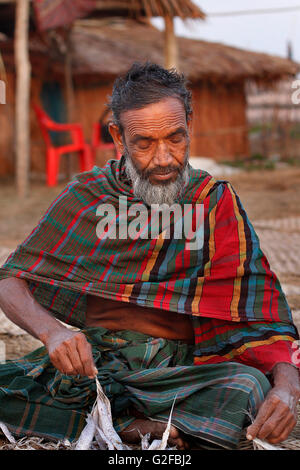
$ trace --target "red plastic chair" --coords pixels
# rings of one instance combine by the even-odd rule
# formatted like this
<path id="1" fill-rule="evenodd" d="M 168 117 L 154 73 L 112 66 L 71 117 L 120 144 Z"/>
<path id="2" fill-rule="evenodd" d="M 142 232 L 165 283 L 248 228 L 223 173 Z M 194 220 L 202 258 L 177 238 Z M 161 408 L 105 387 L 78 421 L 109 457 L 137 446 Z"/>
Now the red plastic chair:
<path id="1" fill-rule="evenodd" d="M 93 153 L 89 144 L 85 143 L 81 125 L 76 123 L 68 124 L 55 123 L 45 112 L 41 107 L 36 104 L 33 105 L 39 123 L 46 146 L 46 156 L 47 186 L 55 186 L 57 183 L 57 179 L 61 155 L 72 152 L 79 152 L 79 158 L 80 172 L 91 170 L 94 164 Z M 71 135 L 72 143 L 66 145 L 55 147 L 52 143 L 49 131 L 69 131 Z"/>
<path id="2" fill-rule="evenodd" d="M 115 151 L 116 159 L 120 159 L 121 155 L 117 150 L 114 144 L 115 143 L 107 143 L 103 142 L 101 135 L 101 122 L 96 122 L 98 123 L 94 123 L 93 127 L 92 140 L 92 147 L 93 157 L 95 161 L 95 149 L 104 150 L 110 149 Z"/>

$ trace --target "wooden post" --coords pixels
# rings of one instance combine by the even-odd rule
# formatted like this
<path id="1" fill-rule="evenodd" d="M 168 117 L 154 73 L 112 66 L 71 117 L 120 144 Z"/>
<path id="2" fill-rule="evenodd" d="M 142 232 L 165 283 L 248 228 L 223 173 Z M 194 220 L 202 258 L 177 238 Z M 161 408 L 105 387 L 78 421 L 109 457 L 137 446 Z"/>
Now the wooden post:
<path id="1" fill-rule="evenodd" d="M 172 17 L 168 15 L 164 17 L 165 27 L 165 42 L 164 46 L 165 52 L 165 68 L 167 69 L 175 67 L 178 71 L 178 47 L 174 30 L 174 21 Z"/>
<path id="2" fill-rule="evenodd" d="M 16 85 L 15 129 L 16 159 L 16 178 L 17 194 L 19 198 L 23 198 L 27 196 L 29 187 L 29 173 L 30 151 L 30 80 L 31 70 L 29 58 L 28 44 L 29 22 L 30 0 L 16 0 L 15 46 Z"/>
<path id="3" fill-rule="evenodd" d="M 72 73 L 72 59 L 71 36 L 71 30 L 67 31 L 66 43 L 65 62 L 64 66 L 65 80 L 66 99 L 67 107 L 67 123 L 75 122 L 75 96 L 73 80 Z M 76 155 L 73 153 L 69 153 L 67 163 L 67 178 L 70 179 L 76 171 L 76 167 L 75 160 Z"/>

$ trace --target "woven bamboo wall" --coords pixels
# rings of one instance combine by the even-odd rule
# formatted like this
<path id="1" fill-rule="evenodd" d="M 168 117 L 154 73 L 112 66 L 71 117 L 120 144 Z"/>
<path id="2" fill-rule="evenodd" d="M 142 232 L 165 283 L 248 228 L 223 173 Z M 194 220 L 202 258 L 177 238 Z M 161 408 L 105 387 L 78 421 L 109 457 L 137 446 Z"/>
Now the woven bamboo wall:
<path id="1" fill-rule="evenodd" d="M 233 160 L 238 157 L 247 156 L 249 151 L 248 146 L 247 124 L 246 117 L 246 101 L 243 83 L 227 85 L 219 83 L 215 85 L 210 83 L 201 83 L 192 87 L 194 116 L 193 125 L 193 136 L 191 142 L 191 156 L 198 156 L 211 157 L 218 161 L 224 159 L 229 160 Z"/>

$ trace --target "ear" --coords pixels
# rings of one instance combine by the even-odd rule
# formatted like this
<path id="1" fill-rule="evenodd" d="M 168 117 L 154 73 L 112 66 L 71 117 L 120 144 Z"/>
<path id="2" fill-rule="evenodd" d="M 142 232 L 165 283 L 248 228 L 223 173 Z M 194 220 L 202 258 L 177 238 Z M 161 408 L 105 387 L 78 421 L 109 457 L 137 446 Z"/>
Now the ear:
<path id="1" fill-rule="evenodd" d="M 121 132 L 118 126 L 115 124 L 111 122 L 110 121 L 108 128 L 118 152 L 122 155 L 124 151 L 124 148 L 122 136 Z"/>

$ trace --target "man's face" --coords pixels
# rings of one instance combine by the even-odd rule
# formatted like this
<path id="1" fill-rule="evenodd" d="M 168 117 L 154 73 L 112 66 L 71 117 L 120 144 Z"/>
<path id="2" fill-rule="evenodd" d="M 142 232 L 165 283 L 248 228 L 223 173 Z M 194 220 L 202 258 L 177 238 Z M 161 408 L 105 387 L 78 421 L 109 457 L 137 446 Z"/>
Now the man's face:
<path id="1" fill-rule="evenodd" d="M 132 180 L 135 192 L 148 203 L 171 203 L 178 191 L 187 178 L 187 164 L 189 148 L 189 131 L 190 125 L 186 121 L 186 115 L 184 107 L 180 100 L 171 96 L 156 103 L 148 105 L 141 109 L 128 110 L 122 113 L 121 118 L 123 129 L 123 137 L 116 128 L 112 134 L 117 145 L 126 158 L 126 170 Z M 153 194 L 144 197 L 144 192 Z"/>

